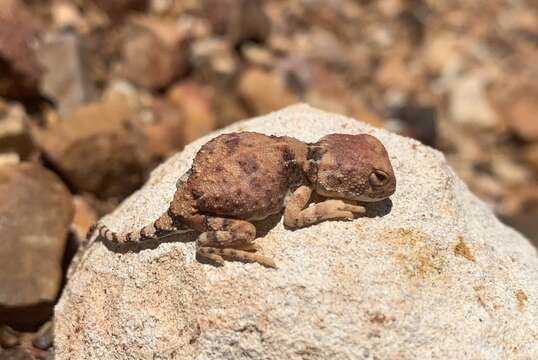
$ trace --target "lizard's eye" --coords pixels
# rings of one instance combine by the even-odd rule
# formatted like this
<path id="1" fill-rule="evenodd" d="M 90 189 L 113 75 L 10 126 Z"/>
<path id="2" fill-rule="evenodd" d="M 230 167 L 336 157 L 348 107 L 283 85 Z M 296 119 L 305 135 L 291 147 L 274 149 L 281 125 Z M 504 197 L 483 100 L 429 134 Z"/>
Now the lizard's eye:
<path id="1" fill-rule="evenodd" d="M 388 182 L 388 178 L 387 174 L 382 171 L 378 170 L 374 170 L 369 176 L 369 182 L 372 187 L 380 187 L 384 185 Z"/>

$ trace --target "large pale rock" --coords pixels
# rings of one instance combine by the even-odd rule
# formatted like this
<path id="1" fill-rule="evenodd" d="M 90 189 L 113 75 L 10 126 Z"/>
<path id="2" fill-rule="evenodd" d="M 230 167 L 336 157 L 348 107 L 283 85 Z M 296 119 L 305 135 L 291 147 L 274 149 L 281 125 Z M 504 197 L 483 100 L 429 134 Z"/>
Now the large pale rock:
<path id="1" fill-rule="evenodd" d="M 279 269 L 268 269 L 258 265 L 228 262 L 221 268 L 195 261 L 193 236 L 178 237 L 158 244 L 120 250 L 97 241 L 90 247 L 84 261 L 73 274 L 55 310 L 56 359 L 457 359 L 538 359 L 538 257 L 536 251 L 524 237 L 499 222 L 487 206 L 480 202 L 454 174 L 441 154 L 414 141 L 373 128 L 351 119 L 299 105 L 226 128 L 224 131 L 253 130 L 270 134 L 289 135 L 311 142 L 331 132 L 357 133 L 368 132 L 380 138 L 389 150 L 398 180 L 398 187 L 390 202 L 370 206 L 370 215 L 350 222 L 327 222 L 295 231 L 285 230 L 279 218 L 260 224 L 262 253 L 274 257 Z M 214 134 L 194 142 L 154 171 L 146 186 L 128 199 L 103 221 L 114 230 L 126 231 L 150 222 L 166 209 L 178 177 L 187 170 L 195 151 Z"/>

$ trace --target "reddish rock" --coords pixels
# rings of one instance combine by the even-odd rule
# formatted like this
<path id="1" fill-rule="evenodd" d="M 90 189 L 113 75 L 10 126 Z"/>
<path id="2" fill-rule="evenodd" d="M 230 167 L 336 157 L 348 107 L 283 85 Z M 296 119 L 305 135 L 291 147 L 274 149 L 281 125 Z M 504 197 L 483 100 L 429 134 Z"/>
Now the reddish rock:
<path id="1" fill-rule="evenodd" d="M 526 147 L 524 150 L 524 156 L 527 161 L 534 169 L 538 174 L 538 142 Z"/>
<path id="2" fill-rule="evenodd" d="M 119 74 L 138 86 L 152 90 L 160 89 L 169 85 L 187 70 L 188 55 L 184 40 L 180 34 L 176 34 L 173 24 L 163 25 L 148 20 L 144 21 L 140 20 L 129 25 L 126 31 L 126 38 L 121 48 L 122 59 L 118 67 Z"/>
<path id="3" fill-rule="evenodd" d="M 204 0 L 203 4 L 206 16 L 211 24 L 213 32 L 219 35 L 224 35 L 234 46 L 247 40 L 262 42 L 269 36 L 270 30 L 270 21 L 264 10 L 262 1 L 258 0 Z"/>
<path id="4" fill-rule="evenodd" d="M 133 116 L 125 97 L 118 96 L 81 107 L 74 112 L 68 117 L 44 130 L 34 128 L 33 134 L 39 147 L 41 148 L 48 160 L 56 166 L 73 189 L 79 192 L 90 192 L 100 198 L 121 197 L 130 193 L 136 189 L 144 179 L 148 164 L 146 153 L 143 133 L 137 123 L 131 120 Z"/>
<path id="5" fill-rule="evenodd" d="M 274 71 L 270 72 L 255 68 L 251 68 L 243 72 L 239 81 L 238 93 L 256 114 L 264 114 L 279 109 L 297 102 L 298 98 L 288 89 L 284 78 L 278 73 Z"/>
<path id="6" fill-rule="evenodd" d="M 527 83 L 515 89 L 505 98 L 508 99 L 502 109 L 503 117 L 505 122 L 513 132 L 526 141 L 538 141 L 538 85 Z"/>
<path id="7" fill-rule="evenodd" d="M 217 88 L 214 96 L 213 97 L 213 106 L 216 117 L 217 127 L 219 128 L 227 126 L 237 121 L 248 118 L 248 114 L 245 109 L 238 96 L 234 93 L 225 88 Z"/>
<path id="8" fill-rule="evenodd" d="M 152 105 L 153 115 L 152 121 L 144 126 L 144 130 L 147 140 L 147 147 L 148 155 L 153 159 L 160 162 L 165 158 L 181 149 L 185 144 L 185 135 L 184 133 L 185 121 L 180 109 L 176 106 L 167 101 L 161 100 L 154 100 Z"/>
<path id="9" fill-rule="evenodd" d="M 147 9 L 149 0 L 92 0 L 99 8 L 106 12 L 108 16 L 114 20 L 121 20 L 126 16 L 132 11 L 143 11 Z"/>
<path id="10" fill-rule="evenodd" d="M 213 37 L 198 39 L 192 44 L 191 51 L 192 54 L 191 59 L 193 70 L 197 77 L 213 83 L 221 83 L 234 78 L 239 68 L 239 60 L 230 43 L 221 38 Z"/>
<path id="11" fill-rule="evenodd" d="M 73 217 L 73 205 L 71 195 L 65 186 L 55 174 L 37 164 L 29 163 L 0 166 L 0 233 L 2 234 L 0 242 L 0 323 L 6 323 L 18 326 L 31 326 L 39 323 L 51 315 L 53 305 L 59 290 L 62 276 L 61 263 L 66 243 L 68 229 Z"/>
<path id="12" fill-rule="evenodd" d="M 376 75 L 376 83 L 383 89 L 387 89 L 407 92 L 411 90 L 417 81 L 413 76 L 410 68 L 406 65 L 401 56 L 388 56 L 377 70 Z"/>
<path id="13" fill-rule="evenodd" d="M 22 158 L 27 158 L 33 150 L 33 146 L 29 132 L 28 125 L 28 119 L 23 107 L 19 104 L 14 103 L 10 104 L 0 101 L 0 153 L 13 153 Z"/>
<path id="14" fill-rule="evenodd" d="M 14 98 L 24 98 L 37 96 L 39 83 L 42 73 L 42 69 L 37 61 L 32 48 L 34 37 L 40 27 L 35 18 L 23 5 L 20 1 L 14 0 L 0 0 L 0 75 L 0 96 L 4 96 Z"/>
<path id="15" fill-rule="evenodd" d="M 191 81 L 185 81 L 175 86 L 168 92 L 167 97 L 171 103 L 178 107 L 183 119 L 184 142 L 187 144 L 212 131 L 216 128 L 216 122 L 215 115 L 212 109 L 211 102 L 211 94 L 209 88 L 200 85 Z"/>
<path id="16" fill-rule="evenodd" d="M 75 196 L 73 200 L 74 206 L 74 215 L 71 227 L 76 236 L 79 243 L 85 239 L 89 229 L 98 219 L 97 213 L 87 201 L 81 196 Z"/>

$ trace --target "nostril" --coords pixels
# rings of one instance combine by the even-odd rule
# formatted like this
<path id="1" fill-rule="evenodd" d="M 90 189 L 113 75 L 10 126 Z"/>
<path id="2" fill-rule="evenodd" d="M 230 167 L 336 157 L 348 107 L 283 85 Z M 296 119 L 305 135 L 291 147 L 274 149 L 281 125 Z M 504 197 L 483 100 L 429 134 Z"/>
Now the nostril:
<path id="1" fill-rule="evenodd" d="M 388 177 L 384 172 L 377 170 L 373 172 L 372 172 L 369 177 L 369 181 L 372 186 L 377 187 L 382 186 L 387 183 L 388 179 Z"/>

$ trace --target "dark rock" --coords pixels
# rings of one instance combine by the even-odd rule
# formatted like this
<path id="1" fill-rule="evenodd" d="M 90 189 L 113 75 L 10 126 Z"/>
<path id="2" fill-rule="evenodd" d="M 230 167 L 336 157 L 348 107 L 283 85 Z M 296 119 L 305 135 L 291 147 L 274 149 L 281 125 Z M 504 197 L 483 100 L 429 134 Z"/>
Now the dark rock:
<path id="1" fill-rule="evenodd" d="M 143 11 L 147 9 L 148 5 L 148 0 L 93 0 L 93 4 L 94 3 L 101 9 L 106 12 L 109 17 L 113 20 L 120 20 L 124 18 L 132 11 Z"/>
<path id="2" fill-rule="evenodd" d="M 187 67 L 188 55 L 184 40 L 180 34 L 176 34 L 174 24 L 157 24 L 149 19 L 140 19 L 126 27 L 126 38 L 121 48 L 122 60 L 118 66 L 118 73 L 134 84 L 147 89 L 156 90 L 166 87 L 184 73 Z"/>
<path id="3" fill-rule="evenodd" d="M 0 101 L 0 153 L 15 153 L 21 158 L 27 158 L 33 150 L 33 146 L 28 126 L 28 119 L 23 107 L 19 104 L 10 104 Z"/>
<path id="4" fill-rule="evenodd" d="M 74 196 L 74 207 L 75 211 L 73 221 L 71 225 L 72 231 L 76 237 L 77 243 L 78 245 L 86 239 L 86 235 L 91 226 L 98 220 L 98 216 L 95 210 L 85 198 L 81 196 Z"/>
<path id="5" fill-rule="evenodd" d="M 237 91 L 248 106 L 257 114 L 263 114 L 268 113 L 292 104 L 298 102 L 298 98 L 288 89 L 285 78 L 281 73 L 274 71 L 271 72 L 252 67 L 242 72 Z"/>
<path id="6" fill-rule="evenodd" d="M 393 110 L 393 116 L 401 121 L 403 125 L 402 134 L 416 139 L 429 146 L 435 146 L 438 134 L 437 123 L 437 112 L 435 107 L 427 105 L 423 105 L 410 102 L 399 108 Z"/>
<path id="7" fill-rule="evenodd" d="M 185 144 L 184 123 L 184 119 L 179 108 L 171 103 L 160 99 L 153 100 L 152 109 L 154 117 L 152 122 L 144 126 L 144 130 L 147 140 L 147 147 L 148 155 L 153 159 L 157 161 L 161 161 L 165 158 L 181 149 Z"/>
<path id="8" fill-rule="evenodd" d="M 37 143 L 44 153 L 47 159 L 58 169 L 71 187 L 79 192 L 90 192 L 103 199 L 124 196 L 135 190 L 143 182 L 147 165 L 147 160 L 144 148 L 144 136 L 137 123 L 130 120 L 133 116 L 126 98 L 118 96 L 80 107 L 67 118 L 43 130 L 34 127 L 32 132 Z"/>
<path id="9" fill-rule="evenodd" d="M 68 229 L 73 217 L 73 205 L 71 196 L 67 189 L 55 174 L 37 164 L 23 163 L 12 165 L 3 165 L 0 169 L 0 231 L 2 235 L 0 243 L 0 323 L 6 323 L 18 327 L 31 326 L 41 322 L 49 317 L 61 283 L 61 262 L 65 247 Z"/>
<path id="10" fill-rule="evenodd" d="M 270 34 L 270 21 L 264 10 L 262 1 L 256 0 L 205 0 L 203 4 L 206 15 L 211 24 L 213 32 L 219 35 L 224 35 L 234 46 L 246 41 L 264 42 Z"/>
<path id="11" fill-rule="evenodd" d="M 216 129 L 216 122 L 215 115 L 212 108 L 210 88 L 193 81 L 188 80 L 177 84 L 169 90 L 167 97 L 169 101 L 177 107 L 181 114 L 183 121 L 183 131 L 185 145 Z"/>
<path id="12" fill-rule="evenodd" d="M 0 358 L 3 360 L 35 360 L 35 358 L 28 352 L 25 349 L 21 348 L 14 348 L 16 349 L 12 349 L 4 351 L 0 350 Z"/>
<path id="13" fill-rule="evenodd" d="M 38 96 L 38 88 L 40 79 L 42 75 L 42 70 L 35 56 L 32 46 L 38 27 L 37 21 L 27 9 L 18 0 L 0 0 L 0 75 L 0 96 L 4 96 L 12 98 L 26 98 Z"/>
<path id="14" fill-rule="evenodd" d="M 5 325 L 0 325 L 0 347 L 3 348 L 11 348 L 18 345 L 20 342 L 19 336 L 17 332 L 10 327 Z"/>
<path id="15" fill-rule="evenodd" d="M 519 84 L 508 94 L 504 100 L 501 111 L 503 115 L 504 121 L 507 125 L 517 136 L 526 141 L 538 141 L 538 121 L 537 117 L 538 111 L 538 84 L 529 82 Z"/>
<path id="16" fill-rule="evenodd" d="M 53 328 L 53 321 L 48 321 L 42 326 L 36 334 L 32 342 L 33 346 L 37 348 L 42 350 L 46 350 L 50 348 L 53 344 L 54 337 Z"/>

